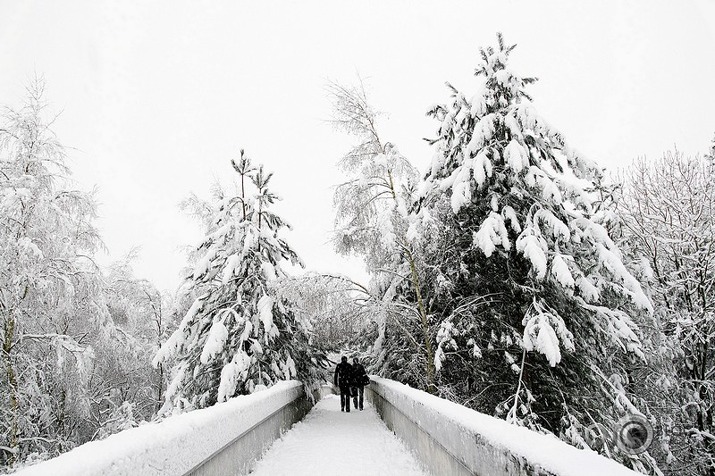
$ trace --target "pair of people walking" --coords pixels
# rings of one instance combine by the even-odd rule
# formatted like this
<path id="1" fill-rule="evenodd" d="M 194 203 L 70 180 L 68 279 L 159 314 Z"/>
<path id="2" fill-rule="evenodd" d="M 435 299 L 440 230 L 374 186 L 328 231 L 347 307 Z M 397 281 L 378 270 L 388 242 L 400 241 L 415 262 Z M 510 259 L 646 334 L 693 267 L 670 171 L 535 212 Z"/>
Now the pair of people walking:
<path id="1" fill-rule="evenodd" d="M 364 386 L 369 384 L 369 378 L 363 365 L 359 363 L 359 359 L 355 357 L 351 366 L 346 356 L 341 356 L 341 362 L 336 366 L 334 377 L 334 385 L 340 388 L 341 406 L 341 411 L 350 412 L 350 398 L 352 397 L 353 401 L 353 405 L 355 409 L 363 410 L 363 404 Z"/>

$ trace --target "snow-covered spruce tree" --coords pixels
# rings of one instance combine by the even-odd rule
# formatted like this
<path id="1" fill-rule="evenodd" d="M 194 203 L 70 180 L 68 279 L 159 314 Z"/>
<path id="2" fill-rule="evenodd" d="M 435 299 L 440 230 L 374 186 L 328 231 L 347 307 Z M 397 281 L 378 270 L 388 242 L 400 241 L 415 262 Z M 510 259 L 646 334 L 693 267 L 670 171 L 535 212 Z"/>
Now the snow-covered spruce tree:
<path id="1" fill-rule="evenodd" d="M 163 345 L 154 359 L 155 366 L 171 357 L 176 357 L 175 375 L 166 393 L 164 412 L 207 407 L 236 395 L 249 393 L 282 380 L 299 379 L 309 386 L 316 378 L 323 356 L 312 353 L 309 343 L 309 323 L 296 318 L 289 302 L 275 298 L 272 286 L 276 279 L 285 276 L 280 264 L 285 261 L 302 265 L 297 255 L 279 235 L 280 231 L 289 226 L 269 208 L 278 198 L 267 188 L 272 175 L 252 166 L 242 150 L 239 162 L 232 161 L 233 168 L 240 175 L 236 193 L 228 194 L 216 185 L 212 202 L 202 205 L 208 226 L 205 239 L 198 249 L 200 255 L 189 281 L 198 296 L 177 329 Z"/>
<path id="2" fill-rule="evenodd" d="M 90 438 L 94 428 L 90 419 L 91 375 L 96 344 L 102 341 L 108 316 L 103 305 L 100 273 L 90 258 L 101 243 L 92 222 L 95 216 L 95 203 L 90 195 L 72 189 L 64 148 L 50 129 L 51 123 L 44 119 L 43 82 L 37 79 L 28 89 L 28 98 L 24 107 L 18 110 L 5 109 L 0 117 L 0 359 L 0 467 L 23 461 L 30 456 L 36 459 L 53 456 Z"/>
<path id="3" fill-rule="evenodd" d="M 620 359 L 643 358 L 638 330 L 630 313 L 650 310 L 651 305 L 638 282 L 623 264 L 620 252 L 606 231 L 613 214 L 603 207 L 598 192 L 602 176 L 596 165 L 582 158 L 567 146 L 563 137 L 538 116 L 524 87 L 536 80 L 519 76 L 506 67 L 512 49 L 498 34 L 498 46 L 480 50 L 482 61 L 474 73 L 483 82 L 480 90 L 469 98 L 452 86 L 452 104 L 436 106 L 429 113 L 440 122 L 434 158 L 422 189 L 422 205 L 440 218 L 451 239 L 447 248 L 453 251 L 431 262 L 442 271 L 440 279 L 448 282 L 431 307 L 442 311 L 436 356 L 441 385 L 460 383 L 465 402 L 482 410 L 505 415 L 509 421 L 543 431 L 553 431 L 572 444 L 583 445 L 586 425 L 614 421 L 626 412 L 638 412 L 626 397 L 627 377 L 617 370 Z M 640 470 L 653 463 L 647 455 L 634 458 L 607 447 L 606 452 Z M 472 309 L 469 303 L 481 296 L 493 296 L 491 306 Z"/>
<path id="4" fill-rule="evenodd" d="M 397 149 L 394 144 L 384 141 L 379 135 L 376 124 L 379 114 L 369 105 L 363 86 L 351 89 L 334 83 L 330 88 L 334 109 L 333 125 L 356 137 L 359 142 L 338 163 L 349 180 L 336 188 L 334 199 L 336 217 L 334 242 L 339 253 L 360 255 L 372 276 L 370 286 L 362 290 L 361 299 L 367 299 L 364 308 L 380 309 L 374 315 L 377 337 L 372 349 L 376 356 L 374 371 L 381 371 L 392 377 L 431 392 L 435 391 L 435 380 L 433 334 L 426 306 L 426 287 L 423 282 L 425 275 L 421 254 L 425 223 L 420 216 L 411 213 L 418 174 L 416 169 Z M 393 335 L 400 344 L 406 344 L 401 352 L 394 353 L 385 345 L 392 341 L 385 333 Z"/>

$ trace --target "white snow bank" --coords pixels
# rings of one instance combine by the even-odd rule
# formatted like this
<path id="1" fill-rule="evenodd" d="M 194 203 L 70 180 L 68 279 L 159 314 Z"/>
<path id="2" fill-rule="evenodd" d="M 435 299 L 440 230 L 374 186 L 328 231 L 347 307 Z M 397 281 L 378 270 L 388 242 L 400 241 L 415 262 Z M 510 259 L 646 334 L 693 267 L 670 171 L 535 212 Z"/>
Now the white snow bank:
<path id="1" fill-rule="evenodd" d="M 159 423 L 152 423 L 120 432 L 100 441 L 86 443 L 58 457 L 21 470 L 14 474 L 20 476 L 46 475 L 61 476 L 176 475 L 185 474 L 270 415 L 299 398 L 303 395 L 303 385 L 296 381 L 280 382 L 268 389 L 246 396 L 236 397 L 208 408 L 171 417 Z"/>
<path id="2" fill-rule="evenodd" d="M 511 474 L 505 465 L 511 462 L 518 468 L 536 468 L 554 476 L 633 476 L 639 474 L 592 451 L 575 448 L 550 435 L 540 434 L 468 408 L 394 381 L 371 376 L 370 390 L 376 393 L 419 427 L 465 466 L 473 471 L 477 468 L 487 468 L 490 475 Z M 431 457 L 426 454 L 419 454 L 423 459 Z M 484 460 L 493 457 L 492 463 Z"/>

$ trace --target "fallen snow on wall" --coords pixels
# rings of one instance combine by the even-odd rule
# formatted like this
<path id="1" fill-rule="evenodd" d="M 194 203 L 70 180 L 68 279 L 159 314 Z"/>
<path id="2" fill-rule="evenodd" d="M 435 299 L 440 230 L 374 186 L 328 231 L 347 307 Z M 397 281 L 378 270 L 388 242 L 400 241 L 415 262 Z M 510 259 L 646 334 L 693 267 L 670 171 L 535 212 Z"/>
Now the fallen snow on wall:
<path id="1" fill-rule="evenodd" d="M 297 424 L 270 448 L 257 465 L 251 476 L 308 476 L 332 474 L 344 476 L 360 475 L 425 476 L 426 474 L 414 457 L 401 442 L 384 424 L 371 406 L 366 405 L 364 412 L 353 410 L 349 413 L 341 412 L 339 396 L 331 395 L 321 400 L 302 421 Z"/>
<path id="2" fill-rule="evenodd" d="M 473 410 L 394 381 L 371 376 L 373 383 L 370 387 L 403 413 L 419 425 L 437 441 L 455 456 L 467 458 L 475 456 L 471 446 L 482 439 L 496 449 L 524 459 L 529 463 L 558 476 L 634 476 L 640 474 L 621 465 L 590 450 L 579 449 L 569 445 L 554 436 L 536 433 L 523 427 L 515 426 L 505 421 Z"/>
<path id="3" fill-rule="evenodd" d="M 184 474 L 269 415 L 302 395 L 302 383 L 295 381 L 279 382 L 270 388 L 247 396 L 236 397 L 208 408 L 171 417 L 159 423 L 152 423 L 118 433 L 100 441 L 86 443 L 54 459 L 37 464 L 14 474 L 18 476 L 50 475 L 59 476 L 179 475 Z"/>

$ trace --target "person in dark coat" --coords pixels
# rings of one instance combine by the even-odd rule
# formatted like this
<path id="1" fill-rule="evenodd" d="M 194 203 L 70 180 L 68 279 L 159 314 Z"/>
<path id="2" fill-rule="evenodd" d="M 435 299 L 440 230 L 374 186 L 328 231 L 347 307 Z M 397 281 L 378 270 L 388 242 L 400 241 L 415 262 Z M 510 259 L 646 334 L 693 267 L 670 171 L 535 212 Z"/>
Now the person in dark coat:
<path id="1" fill-rule="evenodd" d="M 368 384 L 370 380 L 363 365 L 359 363 L 358 357 L 353 358 L 352 371 L 352 394 L 354 406 L 356 409 L 363 410 L 363 402 L 364 386 Z"/>
<path id="2" fill-rule="evenodd" d="M 341 356 L 341 362 L 336 367 L 334 377 L 334 385 L 340 388 L 341 406 L 341 411 L 350 412 L 350 396 L 352 380 L 352 366 L 350 365 L 346 356 Z"/>

